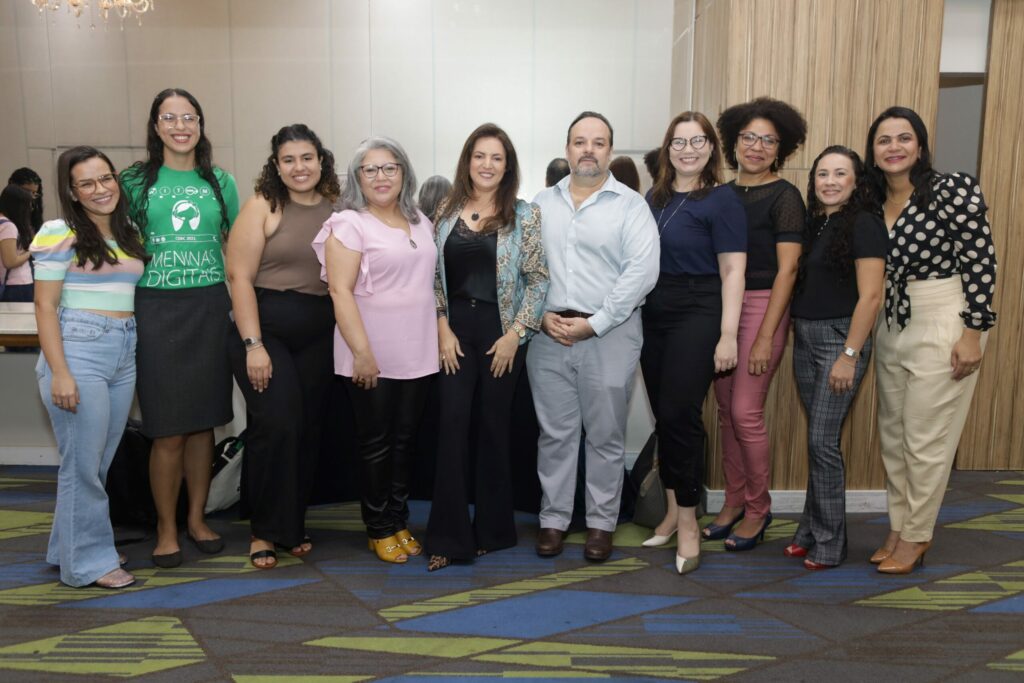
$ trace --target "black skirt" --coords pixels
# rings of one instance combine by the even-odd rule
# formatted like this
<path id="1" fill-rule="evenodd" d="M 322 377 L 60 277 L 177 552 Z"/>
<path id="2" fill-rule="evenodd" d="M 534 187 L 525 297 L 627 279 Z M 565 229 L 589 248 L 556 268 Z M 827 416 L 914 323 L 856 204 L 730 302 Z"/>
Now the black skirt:
<path id="1" fill-rule="evenodd" d="M 228 317 L 231 305 L 226 286 L 222 283 L 213 286 L 174 290 L 163 290 L 141 287 L 136 289 L 135 310 L 138 328 L 137 363 L 137 389 L 143 424 L 143 433 L 151 438 L 190 434 L 228 423 L 232 420 L 232 379 L 227 351 Z"/>

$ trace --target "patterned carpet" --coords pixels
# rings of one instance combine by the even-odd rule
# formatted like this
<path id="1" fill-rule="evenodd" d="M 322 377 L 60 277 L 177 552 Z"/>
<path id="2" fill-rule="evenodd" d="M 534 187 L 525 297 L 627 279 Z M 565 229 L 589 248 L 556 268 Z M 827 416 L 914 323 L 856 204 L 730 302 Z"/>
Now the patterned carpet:
<path id="1" fill-rule="evenodd" d="M 0 681 L 78 681 L 128 677 L 143 681 L 233 681 L 237 683 L 384 681 L 604 680 L 617 681 L 712 680 L 747 681 L 1019 681 L 1024 679 L 1024 476 L 1020 473 L 955 473 L 926 568 L 903 578 L 879 575 L 865 560 L 887 531 L 884 515 L 857 515 L 850 518 L 850 560 L 838 570 L 809 572 L 780 552 L 795 529 L 792 515 L 775 520 L 766 542 L 750 553 L 723 553 L 720 543 L 706 544 L 702 568 L 683 578 L 674 573 L 672 550 L 639 548 L 647 531 L 628 524 L 619 527 L 613 559 L 600 565 L 583 561 L 579 534 L 556 560 L 538 558 L 533 551 L 536 517 L 522 514 L 520 546 L 429 575 L 422 557 L 401 566 L 384 565 L 368 553 L 356 504 L 316 507 L 308 517 L 315 552 L 300 560 L 284 554 L 278 569 L 255 571 L 246 560 L 248 528 L 227 514 L 212 521 L 229 542 L 222 556 L 203 556 L 186 543 L 184 566 L 171 570 L 154 569 L 148 562 L 149 540 L 123 545 L 139 583 L 124 592 L 62 587 L 43 555 L 53 507 L 54 469 L 0 466 Z M 415 503 L 413 529 L 423 529 L 428 503 Z"/>

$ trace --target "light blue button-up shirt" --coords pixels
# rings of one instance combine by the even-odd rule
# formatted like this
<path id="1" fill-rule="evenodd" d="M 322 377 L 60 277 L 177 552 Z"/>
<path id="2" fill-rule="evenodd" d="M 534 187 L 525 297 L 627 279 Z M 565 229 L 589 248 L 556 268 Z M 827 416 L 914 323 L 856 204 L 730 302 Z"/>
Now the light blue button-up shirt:
<path id="1" fill-rule="evenodd" d="M 659 275 L 660 249 L 656 223 L 644 198 L 618 181 L 609 173 L 607 181 L 576 210 L 569 191 L 570 176 L 538 194 L 534 201 L 541 209 L 543 243 L 548 262 L 550 285 L 545 304 L 545 311 L 575 310 L 594 314 L 588 321 L 598 336 L 623 323 L 644 300 L 645 295 L 655 286 Z"/>

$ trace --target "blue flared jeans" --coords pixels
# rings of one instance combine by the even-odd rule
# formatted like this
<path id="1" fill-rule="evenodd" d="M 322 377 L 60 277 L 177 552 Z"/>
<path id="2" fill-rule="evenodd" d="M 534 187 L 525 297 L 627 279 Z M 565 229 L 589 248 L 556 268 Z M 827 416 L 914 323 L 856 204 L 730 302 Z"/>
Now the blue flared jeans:
<path id="1" fill-rule="evenodd" d="M 75 413 L 54 406 L 51 395 L 52 371 L 42 353 L 36 367 L 40 395 L 48 411 L 60 453 L 56 507 L 47 552 L 47 563 L 59 565 L 61 581 L 70 586 L 87 586 L 119 566 L 105 489 L 106 476 L 125 427 L 135 386 L 136 327 L 134 318 L 119 319 L 75 309 L 60 308 L 59 316 L 65 359 L 78 388 L 80 402 Z"/>

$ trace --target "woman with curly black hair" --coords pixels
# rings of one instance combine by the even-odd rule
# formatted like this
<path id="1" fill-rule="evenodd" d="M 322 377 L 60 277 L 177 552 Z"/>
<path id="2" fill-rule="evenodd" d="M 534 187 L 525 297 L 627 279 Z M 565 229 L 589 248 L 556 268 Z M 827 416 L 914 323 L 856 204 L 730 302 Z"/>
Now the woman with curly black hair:
<path id="1" fill-rule="evenodd" d="M 840 447 L 841 428 L 868 365 L 871 348 L 870 334 L 881 303 L 888 235 L 880 218 L 864 209 L 864 166 L 856 152 L 837 144 L 822 151 L 811 166 L 808 183 L 808 219 L 797 285 L 791 308 L 795 329 L 794 364 L 800 398 L 807 413 L 809 475 L 804 510 L 792 543 L 783 550 L 787 556 L 804 558 L 804 567 L 812 570 L 836 567 L 846 558 L 845 486 L 843 457 Z"/>
<path id="2" fill-rule="evenodd" d="M 209 487 L 214 444 L 213 428 L 232 420 L 232 380 L 227 354 L 228 333 L 225 321 L 231 308 L 226 287 L 222 243 L 239 209 L 235 178 L 212 163 L 212 146 L 206 134 L 204 113 L 197 100 L 185 90 L 172 88 L 159 92 L 151 104 L 147 128 L 147 159 L 136 163 L 121 175 L 132 218 L 141 231 L 150 256 L 135 299 L 138 324 L 137 383 L 144 433 L 154 439 L 150 460 L 150 479 L 158 517 L 157 542 L 152 561 L 160 567 L 175 567 L 183 561 L 177 537 L 176 508 L 183 472 L 189 495 L 187 536 L 202 553 L 217 553 L 223 548 L 223 540 L 205 523 L 204 510 Z"/>
<path id="3" fill-rule="evenodd" d="M 875 331 L 879 434 L 886 475 L 890 533 L 871 559 L 882 573 L 904 574 L 913 570 L 930 547 L 933 531 L 976 382 L 988 331 L 997 319 L 991 307 L 995 283 L 996 259 L 983 196 L 976 180 L 963 173 L 940 174 L 932 169 L 926 127 L 918 114 L 904 106 L 883 110 L 868 130 L 866 157 L 872 209 L 884 218 L 889 234 L 884 321 L 880 319 Z"/>
<path id="4" fill-rule="evenodd" d="M 234 375 L 246 399 L 249 417 L 243 473 L 243 514 L 247 511 L 251 521 L 250 559 L 255 567 L 268 570 L 276 565 L 275 544 L 287 548 L 293 556 L 304 556 L 313 548 L 304 531 L 305 511 L 312 486 L 332 371 L 333 310 L 326 283 L 320 281 L 320 264 L 309 244 L 330 216 L 340 191 L 332 153 L 324 147 L 317 135 L 302 123 L 282 127 L 271 139 L 271 151 L 250 197 L 236 219 L 227 247 L 228 279 L 231 285 L 233 317 L 229 349 Z"/>
<path id="5" fill-rule="evenodd" d="M 743 203 L 747 215 L 748 245 L 745 277 L 746 285 L 738 335 L 739 362 L 733 372 L 719 375 L 715 381 L 715 394 L 718 402 L 726 501 L 713 523 L 702 529 L 703 538 L 710 540 L 725 538 L 725 550 L 752 550 L 771 521 L 769 486 L 771 455 L 763 411 L 770 384 L 783 354 L 789 329 L 788 307 L 797 271 L 805 213 L 799 190 L 777 174 L 785 161 L 806 139 L 806 123 L 800 113 L 787 103 L 764 97 L 725 109 L 717 123 L 727 164 L 738 172 L 736 179 L 728 184 Z"/>

